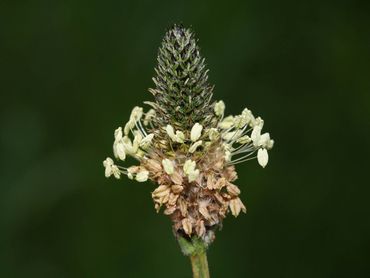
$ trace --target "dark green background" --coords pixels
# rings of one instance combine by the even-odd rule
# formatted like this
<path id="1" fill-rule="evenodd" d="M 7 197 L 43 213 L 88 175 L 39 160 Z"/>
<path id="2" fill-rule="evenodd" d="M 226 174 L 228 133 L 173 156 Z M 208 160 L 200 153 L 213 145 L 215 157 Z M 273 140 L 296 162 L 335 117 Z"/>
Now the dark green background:
<path id="1" fill-rule="evenodd" d="M 0 5 L 0 86 L 1 94 L 0 125 L 0 277 L 191 277 L 188 259 L 182 256 L 171 232 L 170 222 L 164 215 L 155 213 L 150 195 L 154 184 L 104 178 L 102 160 L 112 155 L 113 130 L 126 121 L 133 106 L 152 99 L 147 90 L 152 85 L 157 50 L 165 31 L 172 23 L 182 22 L 196 31 L 201 49 L 210 69 L 210 81 L 215 84 L 215 98 L 225 100 L 228 113 L 237 114 L 246 106 L 265 119 L 265 126 L 277 143 L 270 154 L 270 163 L 265 170 L 254 161 L 237 166 L 242 197 L 250 212 L 235 219 L 228 216 L 208 254 L 212 277 L 370 277 L 369 173 L 370 35 L 370 17 L 368 1 L 181 1 L 53 1 L 49 0 L 17 1 L 4 0 Z"/>

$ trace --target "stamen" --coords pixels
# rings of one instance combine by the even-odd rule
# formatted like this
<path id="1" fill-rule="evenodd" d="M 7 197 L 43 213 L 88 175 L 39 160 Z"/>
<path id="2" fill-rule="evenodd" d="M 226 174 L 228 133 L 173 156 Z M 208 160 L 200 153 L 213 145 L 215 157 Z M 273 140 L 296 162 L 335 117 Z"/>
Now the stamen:
<path id="1" fill-rule="evenodd" d="M 141 133 L 142 137 L 143 137 L 147 136 L 145 134 L 137 123 L 136 121 L 135 124 L 135 125 L 139 132 Z"/>
<path id="2" fill-rule="evenodd" d="M 252 152 L 248 154 L 238 158 L 236 160 L 229 162 L 231 163 L 238 162 L 244 159 L 245 159 L 253 154 L 257 151 L 257 149 Z"/>
<path id="3" fill-rule="evenodd" d="M 140 125 L 141 129 L 143 132 L 145 136 L 144 137 L 148 135 L 146 132 L 146 131 L 141 122 L 141 120 L 137 121 L 139 122 L 139 127 Z"/>
<path id="4" fill-rule="evenodd" d="M 233 149 L 233 151 L 237 151 L 242 148 L 249 145 L 249 143 L 245 144 L 240 144 L 237 148 Z"/>
<path id="5" fill-rule="evenodd" d="M 232 137 L 230 138 L 229 142 L 231 142 L 231 145 L 235 143 L 236 140 L 232 141 L 235 136 L 237 135 L 239 130 L 235 130 L 237 131 L 234 131 L 234 133 Z"/>
<path id="6" fill-rule="evenodd" d="M 120 173 L 127 175 L 129 173 L 127 171 L 121 170 L 119 168 Z"/>
<path id="7" fill-rule="evenodd" d="M 245 159 L 246 160 L 243 160 L 235 162 L 231 162 L 227 165 L 234 165 L 246 162 L 247 161 L 252 160 L 256 158 L 257 158 L 257 156 L 253 156 L 253 157 Z"/>
<path id="8" fill-rule="evenodd" d="M 235 128 L 235 126 L 232 126 L 226 130 L 224 130 L 221 134 L 230 132 L 231 130 Z"/>
<path id="9" fill-rule="evenodd" d="M 242 145 L 241 149 L 240 147 L 237 149 L 235 149 L 235 153 L 233 150 L 232 154 L 235 155 L 240 153 L 244 153 L 249 152 L 255 149 L 253 145 L 249 144 L 247 145 Z"/>
<path id="10" fill-rule="evenodd" d="M 244 129 L 243 127 L 243 131 L 241 136 L 243 136 L 247 134 L 248 133 L 254 129 L 252 128 L 247 129 L 249 130 L 244 131 L 245 128 L 249 126 L 247 124 Z"/>

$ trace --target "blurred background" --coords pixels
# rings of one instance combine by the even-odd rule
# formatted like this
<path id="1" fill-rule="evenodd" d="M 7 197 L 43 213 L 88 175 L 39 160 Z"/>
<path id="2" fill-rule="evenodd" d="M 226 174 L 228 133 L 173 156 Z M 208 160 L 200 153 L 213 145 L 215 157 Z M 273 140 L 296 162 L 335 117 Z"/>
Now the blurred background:
<path id="1" fill-rule="evenodd" d="M 210 82 L 216 85 L 214 99 L 223 99 L 227 105 L 227 113 L 238 114 L 245 106 L 265 119 L 265 126 L 276 142 L 266 169 L 259 167 L 256 161 L 238 165 L 243 202 L 248 205 L 248 214 L 236 218 L 228 217 L 209 251 L 211 277 L 370 277 L 369 161 L 370 87 L 370 24 L 369 1 L 259 1 L 255 0 L 205 1 L 51 1 L 47 0 L 19 1 L 4 0 L 0 5 L 0 255 L 0 277 L 118 277 L 191 277 L 189 260 L 182 255 L 172 235 L 169 218 L 155 213 L 150 194 L 154 187 L 151 183 L 140 184 L 126 179 L 118 180 L 104 178 L 102 161 L 112 154 L 113 130 L 128 120 L 132 107 L 152 98 L 147 89 L 152 86 L 157 51 L 166 29 L 174 23 L 180 22 L 196 31 L 202 53 L 210 69 Z"/>

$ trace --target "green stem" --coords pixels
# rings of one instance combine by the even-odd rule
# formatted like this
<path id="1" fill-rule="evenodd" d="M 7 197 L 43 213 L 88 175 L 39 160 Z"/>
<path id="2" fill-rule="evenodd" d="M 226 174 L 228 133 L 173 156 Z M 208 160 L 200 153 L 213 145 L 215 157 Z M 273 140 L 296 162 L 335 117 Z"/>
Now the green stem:
<path id="1" fill-rule="evenodd" d="M 194 237 L 190 239 L 179 236 L 178 239 L 181 249 L 184 255 L 189 256 L 191 262 L 193 274 L 193 278 L 210 278 L 206 252 L 207 246 L 200 238 Z"/>
<path id="2" fill-rule="evenodd" d="M 203 252 L 197 253 L 191 256 L 190 255 L 191 265 L 192 263 L 193 278 L 210 278 L 208 265 L 206 251 L 204 250 Z"/>

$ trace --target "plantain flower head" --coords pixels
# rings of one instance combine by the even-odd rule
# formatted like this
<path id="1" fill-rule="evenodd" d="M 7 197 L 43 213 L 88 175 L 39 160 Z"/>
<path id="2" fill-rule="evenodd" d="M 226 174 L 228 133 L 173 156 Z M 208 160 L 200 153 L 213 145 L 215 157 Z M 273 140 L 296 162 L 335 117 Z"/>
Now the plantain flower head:
<path id="1" fill-rule="evenodd" d="M 118 179 L 123 175 L 139 182 L 150 180 L 156 185 L 151 194 L 157 212 L 162 211 L 171 218 L 175 235 L 190 237 L 196 236 L 207 242 L 212 242 L 215 230 L 221 227 L 223 220 L 229 213 L 236 217 L 242 212 L 246 212 L 246 208 L 240 198 L 241 191 L 235 183 L 237 176 L 235 165 L 257 158 L 258 164 L 264 168 L 269 162 L 268 152 L 275 145 L 268 132 L 263 132 L 264 122 L 261 117 L 256 117 L 247 107 L 237 115 L 224 116 L 225 104 L 222 100 L 213 102 L 213 87 L 209 83 L 205 61 L 201 56 L 193 32 L 181 26 L 176 25 L 166 33 L 159 51 L 156 75 L 153 79 L 155 87 L 148 90 L 154 97 L 154 101 L 145 102 L 149 107 L 146 111 L 141 107 L 134 107 L 127 122 L 114 131 L 113 154 L 118 161 L 125 161 L 127 156 L 134 158 L 138 164 L 127 167 L 116 165 L 110 157 L 103 161 L 106 177 L 113 176 Z"/>

